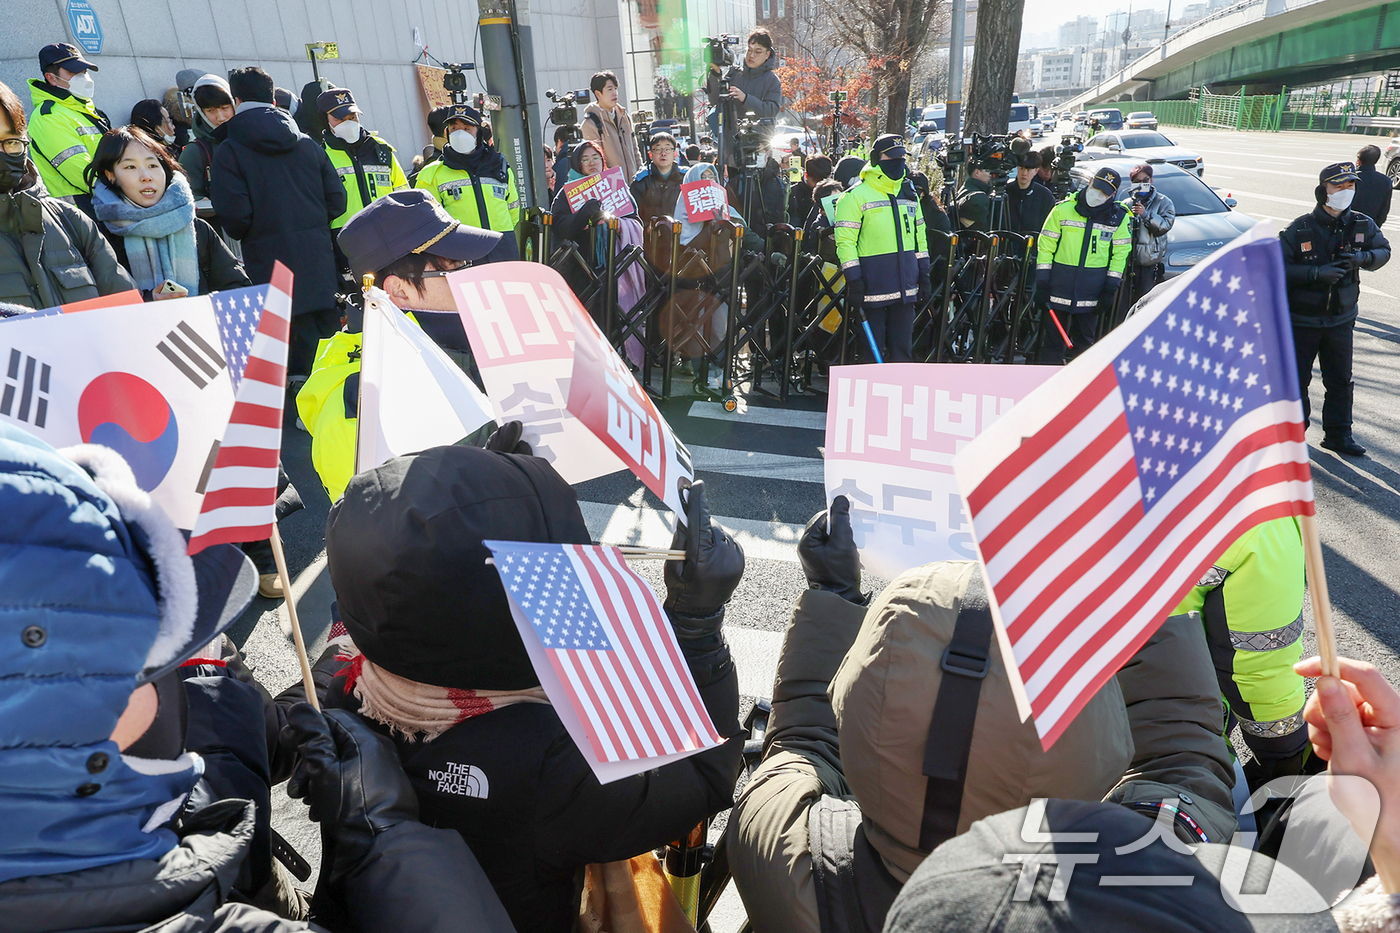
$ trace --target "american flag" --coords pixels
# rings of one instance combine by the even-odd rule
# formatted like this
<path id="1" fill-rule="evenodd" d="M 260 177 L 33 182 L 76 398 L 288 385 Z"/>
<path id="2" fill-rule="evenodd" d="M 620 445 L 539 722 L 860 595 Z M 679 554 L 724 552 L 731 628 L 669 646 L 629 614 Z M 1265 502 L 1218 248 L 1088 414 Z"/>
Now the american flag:
<path id="1" fill-rule="evenodd" d="M 1313 513 L 1313 495 L 1279 244 L 1267 224 L 1261 224 L 1192 270 L 1160 297 L 1047 382 L 961 452 L 955 462 L 998 615 L 1019 674 L 1019 698 L 1033 714 L 1043 746 L 1048 749 L 1092 696 L 1146 640 L 1219 554 L 1245 530 L 1276 517 Z"/>
<path id="2" fill-rule="evenodd" d="M 556 707 L 568 702 L 582 722 L 592 754 L 601 762 L 633 761 L 702 750 L 722 742 L 709 717 L 662 608 L 647 583 L 629 568 L 615 547 L 487 541 L 505 590 L 527 619 L 551 666 L 551 672 L 536 671 Z M 549 688 L 553 679 L 562 696 Z"/>
<path id="3" fill-rule="evenodd" d="M 205 487 L 203 503 L 188 546 L 191 555 L 213 544 L 263 540 L 271 536 L 276 498 L 291 311 L 292 272 L 278 262 L 270 285 L 221 293 L 211 297 L 234 391 L 234 406 Z"/>

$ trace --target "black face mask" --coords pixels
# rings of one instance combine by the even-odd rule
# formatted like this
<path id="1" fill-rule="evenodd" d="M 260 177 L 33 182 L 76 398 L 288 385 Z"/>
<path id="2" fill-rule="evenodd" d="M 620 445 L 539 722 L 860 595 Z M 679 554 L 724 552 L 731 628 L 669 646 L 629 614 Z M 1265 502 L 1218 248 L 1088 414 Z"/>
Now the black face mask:
<path id="1" fill-rule="evenodd" d="M 184 752 L 188 720 L 188 708 L 183 679 L 176 669 L 163 675 L 150 682 L 155 686 L 158 699 L 158 708 L 155 718 L 144 734 L 125 750 L 124 754 L 135 757 L 150 759 L 171 760 L 179 758 Z"/>
<path id="2" fill-rule="evenodd" d="M 20 186 L 26 174 L 27 164 L 27 155 L 23 153 L 16 155 L 0 152 L 0 193 L 7 193 L 13 191 Z"/>

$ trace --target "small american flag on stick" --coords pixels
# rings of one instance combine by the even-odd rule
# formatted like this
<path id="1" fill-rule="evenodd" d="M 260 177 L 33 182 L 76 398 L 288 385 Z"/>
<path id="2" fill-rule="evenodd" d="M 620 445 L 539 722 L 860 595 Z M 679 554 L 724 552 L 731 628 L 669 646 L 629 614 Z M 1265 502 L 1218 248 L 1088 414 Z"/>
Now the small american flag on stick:
<path id="1" fill-rule="evenodd" d="M 998 632 L 1024 715 L 1032 714 L 1044 747 L 1052 745 L 1081 708 L 1144 642 L 1219 554 L 1245 530 L 1276 517 L 1313 515 L 1313 495 L 1279 244 L 1267 224 L 1260 224 L 1180 278 L 1159 297 L 1017 405 L 959 454 L 954 467 L 969 510 L 993 600 Z"/>
<path id="2" fill-rule="evenodd" d="M 188 546 L 191 555 L 213 544 L 265 540 L 272 534 L 276 498 L 291 312 L 292 272 L 278 262 L 269 285 L 211 295 L 236 401 L 205 486 L 204 501 Z"/>
<path id="3" fill-rule="evenodd" d="M 628 567 L 616 547 L 485 541 L 517 616 L 516 620 L 547 695 L 602 781 L 613 780 L 718 745 L 723 741 L 710 720 L 667 618 L 649 585 Z"/>

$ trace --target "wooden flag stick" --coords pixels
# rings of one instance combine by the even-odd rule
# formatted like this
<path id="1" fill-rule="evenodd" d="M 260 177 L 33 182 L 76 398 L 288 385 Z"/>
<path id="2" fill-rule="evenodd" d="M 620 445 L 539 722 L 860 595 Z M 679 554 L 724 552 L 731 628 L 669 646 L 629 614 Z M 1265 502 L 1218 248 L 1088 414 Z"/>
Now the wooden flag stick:
<path id="1" fill-rule="evenodd" d="M 1314 611 L 1316 641 L 1323 676 L 1340 676 L 1335 636 L 1330 611 L 1330 604 L 1319 532 L 1315 515 L 1303 515 L 1299 517 L 1304 547 L 1306 577 Z"/>
<path id="2" fill-rule="evenodd" d="M 635 546 L 616 546 L 624 558 L 633 560 L 646 559 L 686 560 L 686 550 Z"/>
<path id="3" fill-rule="evenodd" d="M 291 578 L 288 572 L 280 533 L 275 519 L 270 540 L 279 577 L 283 588 L 286 607 L 289 614 L 294 645 L 300 664 L 307 700 L 318 712 L 321 708 L 316 692 L 311 666 L 297 616 Z"/>

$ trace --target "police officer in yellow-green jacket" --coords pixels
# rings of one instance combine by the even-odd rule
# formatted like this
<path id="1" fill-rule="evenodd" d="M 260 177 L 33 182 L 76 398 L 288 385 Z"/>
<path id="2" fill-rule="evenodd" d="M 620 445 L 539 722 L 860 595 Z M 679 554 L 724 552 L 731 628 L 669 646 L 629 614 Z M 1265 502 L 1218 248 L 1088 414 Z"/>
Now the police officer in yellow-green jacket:
<path id="1" fill-rule="evenodd" d="M 1251 528 L 1231 544 L 1172 613 L 1200 612 L 1228 714 L 1227 733 L 1237 723 L 1254 759 L 1243 767 L 1252 789 L 1275 777 L 1300 773 L 1326 764 L 1320 760 L 1311 760 L 1307 727 L 1302 716 L 1305 699 L 1304 679 L 1293 671 L 1293 664 L 1301 660 L 1304 592 L 1304 551 L 1297 519 L 1288 515 Z"/>
<path id="2" fill-rule="evenodd" d="M 454 105 L 433 111 L 428 124 L 440 123 L 448 136 L 441 160 L 425 165 L 416 178 L 415 187 L 426 190 L 457 220 L 466 225 L 505 233 L 508 241 L 514 244 L 521 215 L 521 202 L 515 177 L 502 154 L 491 143 L 491 128 L 475 108 L 465 105 Z"/>
<path id="3" fill-rule="evenodd" d="M 1116 198 L 1123 179 L 1113 168 L 1100 168 L 1087 186 L 1054 206 L 1046 220 L 1037 243 L 1036 308 L 1053 311 L 1073 344 L 1068 349 L 1048 316 L 1042 326 L 1043 340 L 1040 362 L 1052 363 L 1074 358 L 1098 340 L 1099 308 L 1115 297 L 1132 251 L 1131 213 Z"/>
<path id="4" fill-rule="evenodd" d="M 95 65 L 83 59 L 78 49 L 66 42 L 46 46 L 38 53 L 42 80 L 30 80 L 33 109 L 29 124 L 29 134 L 36 166 L 50 196 L 67 200 L 92 216 L 91 187 L 84 177 L 101 136 L 111 127 L 107 117 L 93 104 Z"/>
<path id="5" fill-rule="evenodd" d="M 923 213 L 908 174 L 903 139 L 894 133 L 880 136 L 872 147 L 871 162 L 860 173 L 861 182 L 843 195 L 836 205 L 835 234 L 837 253 L 846 282 L 847 309 L 862 308 L 869 325 L 868 338 L 881 361 L 912 362 L 912 325 L 916 306 L 928 300 L 931 289 L 929 259 Z"/>
<path id="6" fill-rule="evenodd" d="M 331 230 L 338 231 L 357 213 L 374 200 L 392 191 L 408 189 L 409 185 L 407 178 L 396 158 L 394 148 L 375 133 L 364 128 L 359 119 L 362 113 L 349 89 L 331 88 L 317 96 L 317 107 L 324 114 L 329 128 L 323 137 L 325 150 L 343 183 L 347 194 L 347 210 L 331 222 Z"/>

